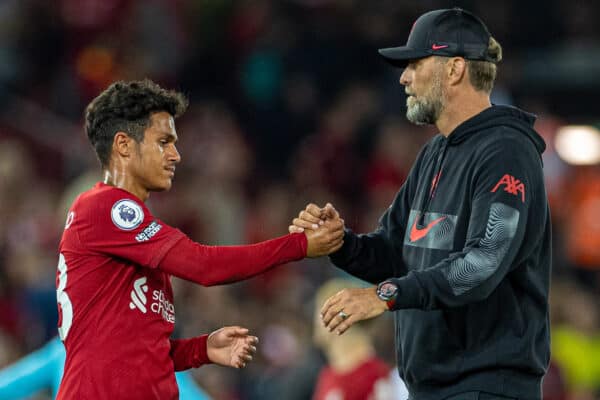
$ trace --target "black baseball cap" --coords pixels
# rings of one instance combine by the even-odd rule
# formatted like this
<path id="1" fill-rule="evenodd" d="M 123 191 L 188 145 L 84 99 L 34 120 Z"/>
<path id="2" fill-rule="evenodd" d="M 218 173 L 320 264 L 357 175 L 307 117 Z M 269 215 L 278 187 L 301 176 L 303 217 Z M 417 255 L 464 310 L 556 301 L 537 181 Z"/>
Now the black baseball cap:
<path id="1" fill-rule="evenodd" d="M 458 56 L 471 60 L 483 60 L 496 63 L 495 59 L 490 56 L 487 51 L 491 35 L 484 23 L 472 13 L 459 8 L 453 8 L 430 11 L 420 16 L 414 23 L 405 46 L 379 49 L 379 53 L 388 62 L 395 66 L 405 68 L 409 60 L 422 58 L 434 55 L 441 56 Z"/>

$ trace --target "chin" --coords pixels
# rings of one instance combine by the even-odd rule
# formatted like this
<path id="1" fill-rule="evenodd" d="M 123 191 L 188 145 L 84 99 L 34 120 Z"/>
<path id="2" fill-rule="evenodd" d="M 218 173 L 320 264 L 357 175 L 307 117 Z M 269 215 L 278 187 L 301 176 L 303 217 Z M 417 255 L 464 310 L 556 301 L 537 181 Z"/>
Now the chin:
<path id="1" fill-rule="evenodd" d="M 161 192 L 170 190 L 172 186 L 172 182 L 169 180 L 168 182 L 164 182 L 159 184 L 157 184 L 149 191 L 157 192 Z"/>

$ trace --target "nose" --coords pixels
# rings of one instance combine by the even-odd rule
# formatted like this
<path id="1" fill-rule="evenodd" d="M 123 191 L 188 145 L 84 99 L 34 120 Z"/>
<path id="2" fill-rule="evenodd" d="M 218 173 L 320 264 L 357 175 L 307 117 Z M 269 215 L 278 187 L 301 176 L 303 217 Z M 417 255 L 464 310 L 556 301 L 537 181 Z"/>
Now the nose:
<path id="1" fill-rule="evenodd" d="M 172 144 L 171 149 L 168 156 L 169 157 L 169 161 L 171 161 L 175 163 L 179 163 L 181 160 L 181 156 L 176 147 L 175 144 Z"/>
<path id="2" fill-rule="evenodd" d="M 400 76 L 399 81 L 400 84 L 404 86 L 408 86 L 410 84 L 409 77 L 409 68 L 405 68 Z"/>

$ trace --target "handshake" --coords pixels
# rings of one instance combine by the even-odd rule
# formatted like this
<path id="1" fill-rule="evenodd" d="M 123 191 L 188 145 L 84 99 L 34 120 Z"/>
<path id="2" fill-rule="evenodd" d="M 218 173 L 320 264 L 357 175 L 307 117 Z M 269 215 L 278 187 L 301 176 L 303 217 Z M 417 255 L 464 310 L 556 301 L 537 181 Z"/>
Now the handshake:
<path id="1" fill-rule="evenodd" d="M 367 319 L 374 318 L 389 309 L 387 303 L 378 297 L 375 287 L 371 286 L 364 288 L 356 288 L 344 289 L 327 299 L 321 309 L 320 317 L 324 327 L 330 331 L 341 335 L 355 323 Z M 321 208 L 311 203 L 294 219 L 288 229 L 290 233 L 305 233 L 308 241 L 307 257 L 317 257 L 330 254 L 340 249 L 343 245 L 344 231 L 344 220 L 340 218 L 339 214 L 331 204 L 327 203 L 325 207 Z"/>
<path id="2" fill-rule="evenodd" d="M 292 224 L 288 229 L 290 233 L 300 233 L 304 232 L 307 238 L 307 257 L 318 257 L 330 254 L 340 249 L 343 245 L 344 231 L 344 221 L 332 205 L 328 202 L 323 209 L 312 203 L 299 213 L 298 217 L 293 219 Z"/>

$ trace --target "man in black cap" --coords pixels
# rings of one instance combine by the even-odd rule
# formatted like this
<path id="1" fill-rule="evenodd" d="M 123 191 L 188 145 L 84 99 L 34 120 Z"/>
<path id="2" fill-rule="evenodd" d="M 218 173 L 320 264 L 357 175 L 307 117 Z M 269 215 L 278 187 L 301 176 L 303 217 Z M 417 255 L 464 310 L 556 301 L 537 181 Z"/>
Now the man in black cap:
<path id="1" fill-rule="evenodd" d="M 411 400 L 448 399 L 541 399 L 541 383 L 549 361 L 548 297 L 551 259 L 551 232 L 549 211 L 544 187 L 541 154 L 546 145 L 533 128 L 535 117 L 517 108 L 491 105 L 490 95 L 496 75 L 496 65 L 501 59 L 501 48 L 480 19 L 468 12 L 457 8 L 427 12 L 416 21 L 405 46 L 379 50 L 380 54 L 393 65 L 404 69 L 399 79 L 407 94 L 407 118 L 415 124 L 434 124 L 441 132 L 424 146 L 390 208 L 381 216 L 379 228 L 371 233 L 358 235 L 346 228 L 343 248 L 329 256 L 336 266 L 378 286 L 364 289 L 346 289 L 327 299 L 322 309 L 323 324 L 340 335 L 358 321 L 374 317 L 386 311 L 395 311 L 397 359 L 400 374 L 409 389 Z M 290 232 L 311 229 L 323 220 L 341 218 L 330 203 L 322 208 L 310 203 L 293 222 Z"/>

